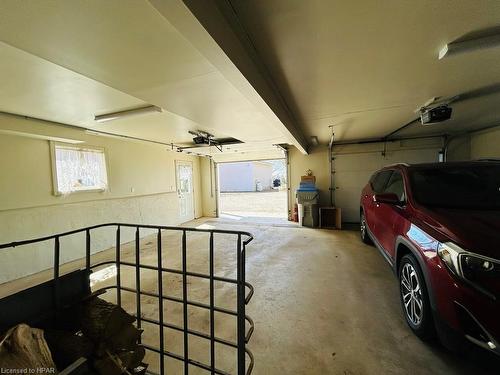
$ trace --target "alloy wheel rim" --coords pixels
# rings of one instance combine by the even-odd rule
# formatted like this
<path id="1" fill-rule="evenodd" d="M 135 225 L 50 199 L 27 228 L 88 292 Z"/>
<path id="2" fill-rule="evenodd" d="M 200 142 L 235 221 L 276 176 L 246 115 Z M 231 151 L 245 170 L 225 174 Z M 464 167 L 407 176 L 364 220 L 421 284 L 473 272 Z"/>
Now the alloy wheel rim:
<path id="1" fill-rule="evenodd" d="M 362 215 L 361 219 L 360 228 L 361 232 L 361 236 L 363 237 L 365 236 L 366 228 L 366 224 L 364 215 Z"/>
<path id="2" fill-rule="evenodd" d="M 407 317 L 411 322 L 412 324 L 417 325 L 422 321 L 423 315 L 423 300 L 421 287 L 415 268 L 410 264 L 406 262 L 401 272 L 401 291 L 405 312 Z"/>

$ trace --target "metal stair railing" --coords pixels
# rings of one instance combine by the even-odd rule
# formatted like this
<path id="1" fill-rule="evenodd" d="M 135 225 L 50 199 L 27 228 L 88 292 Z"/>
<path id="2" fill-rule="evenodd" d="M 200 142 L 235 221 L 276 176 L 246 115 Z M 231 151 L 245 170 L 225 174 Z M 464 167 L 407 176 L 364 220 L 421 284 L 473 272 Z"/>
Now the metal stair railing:
<path id="1" fill-rule="evenodd" d="M 230 375 L 216 366 L 215 353 L 215 343 L 237 349 L 237 375 L 250 375 L 254 365 L 253 353 L 246 347 L 254 330 L 254 322 L 244 311 L 254 292 L 252 285 L 246 282 L 245 269 L 246 246 L 254 239 L 249 232 L 211 229 L 120 223 L 105 223 L 39 238 L 0 244 L 0 250 L 10 248 L 54 240 L 54 265 L 53 269 L 54 295 L 54 304 L 57 309 L 61 308 L 59 293 L 61 238 L 85 232 L 85 269 L 90 273 L 93 269 L 108 265 L 116 265 L 116 285 L 105 287 L 93 292 L 97 293 L 116 288 L 116 302 L 121 307 L 121 291 L 136 293 L 136 310 L 135 315 L 137 327 L 141 327 L 143 321 L 159 327 L 159 347 L 143 344 L 144 349 L 160 354 L 160 375 L 165 375 L 165 356 L 184 362 L 184 374 L 189 375 L 189 364 L 208 371 L 212 374 Z M 214 236 L 218 234 L 234 235 L 236 239 L 236 275 L 236 279 L 214 275 Z M 209 274 L 187 271 L 187 232 L 198 232 L 209 233 Z M 92 231 L 104 227 L 116 227 L 115 261 L 105 261 L 94 264 L 91 263 L 91 251 Z M 182 268 L 178 269 L 167 268 L 162 266 L 162 234 L 166 231 L 181 232 Z M 140 264 L 140 229 L 156 230 L 158 266 Z M 237 289 L 237 311 L 216 306 L 214 299 L 214 281 L 235 284 Z M 237 317 L 237 341 L 234 342 L 215 336 L 215 312 Z M 205 333 L 188 328 L 188 306 L 194 306 L 210 311 L 210 333 Z M 187 276 L 209 280 L 209 304 L 193 301 L 187 298 L 188 289 Z M 210 365 L 189 358 L 189 335 L 196 336 L 210 341 Z M 135 228 L 135 264 L 121 260 L 121 228 Z M 165 323 L 163 308 L 163 300 L 172 301 L 183 305 L 183 326 Z M 165 350 L 164 327 L 184 333 L 183 355 L 178 354 Z M 163 273 L 182 275 L 182 298 L 163 294 Z M 142 317 L 140 295 L 158 298 L 159 320 Z M 141 269 L 157 270 L 158 294 L 141 290 Z M 136 289 L 121 285 L 121 266 L 135 268 Z M 247 332 L 246 322 L 250 324 Z M 247 366 L 247 355 L 249 360 Z"/>

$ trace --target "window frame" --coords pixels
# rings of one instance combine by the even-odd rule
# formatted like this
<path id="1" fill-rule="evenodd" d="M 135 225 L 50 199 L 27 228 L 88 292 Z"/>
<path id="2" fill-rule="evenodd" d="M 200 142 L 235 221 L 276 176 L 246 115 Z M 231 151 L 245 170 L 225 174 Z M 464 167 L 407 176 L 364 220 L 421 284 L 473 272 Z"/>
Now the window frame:
<path id="1" fill-rule="evenodd" d="M 71 195 L 81 193 L 95 193 L 97 192 L 102 193 L 109 190 L 109 169 L 107 153 L 104 147 L 89 145 L 84 145 L 67 143 L 55 141 L 49 141 L 50 143 L 51 162 L 52 176 L 53 192 L 54 196 Z M 98 188 L 80 189 L 68 192 L 60 192 L 58 184 L 57 166 L 56 155 L 56 147 L 71 149 L 79 151 L 84 150 L 93 151 L 97 151 L 101 152 L 104 156 L 104 162 L 106 177 L 106 182 L 107 188 Z"/>

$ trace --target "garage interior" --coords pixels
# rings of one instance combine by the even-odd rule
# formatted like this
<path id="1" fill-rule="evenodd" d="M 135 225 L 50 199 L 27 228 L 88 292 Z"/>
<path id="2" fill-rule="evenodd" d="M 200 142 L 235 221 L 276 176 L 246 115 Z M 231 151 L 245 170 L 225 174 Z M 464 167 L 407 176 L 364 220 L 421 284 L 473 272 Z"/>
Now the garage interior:
<path id="1" fill-rule="evenodd" d="M 73 317 L 62 300 L 79 298 L 78 309 L 85 310 L 96 299 L 121 306 L 143 332 L 134 343 L 134 353 L 146 348 L 133 373 L 170 374 L 441 374 L 498 373 L 499 357 L 474 347 L 465 354 L 455 354 L 437 342 L 424 342 L 411 333 L 402 314 L 397 280 L 376 248 L 359 240 L 360 193 L 373 173 L 388 164 L 462 161 L 500 158 L 500 2 L 491 0 L 354 2 L 315 0 L 189 0 L 27 1 L 3 0 L 0 9 L 0 338 L 21 322 L 36 328 L 43 307 L 53 323 Z M 286 163 L 286 215 L 259 220 L 242 216 L 239 220 L 220 214 L 220 166 L 230 163 L 285 159 Z M 307 176 L 314 177 L 318 207 L 338 209 L 343 229 L 299 226 L 296 191 Z M 108 347 L 97 373 L 57 366 L 60 374 L 129 374 Z M 419 113 L 438 106 L 452 107 L 450 120 L 423 125 Z M 0 369 L 9 368 L 8 358 L 0 340 Z M 75 360 L 80 369 L 93 365 Z"/>

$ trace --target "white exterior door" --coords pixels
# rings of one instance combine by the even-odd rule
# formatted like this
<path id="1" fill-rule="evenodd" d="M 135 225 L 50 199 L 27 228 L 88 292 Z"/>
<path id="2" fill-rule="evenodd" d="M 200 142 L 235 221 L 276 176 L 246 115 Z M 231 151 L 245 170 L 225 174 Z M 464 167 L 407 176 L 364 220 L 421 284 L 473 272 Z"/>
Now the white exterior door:
<path id="1" fill-rule="evenodd" d="M 179 214 L 181 222 L 185 222 L 194 219 L 194 205 L 193 182 L 193 168 L 191 162 L 181 161 L 176 161 L 176 176 L 177 192 L 179 200 Z"/>

